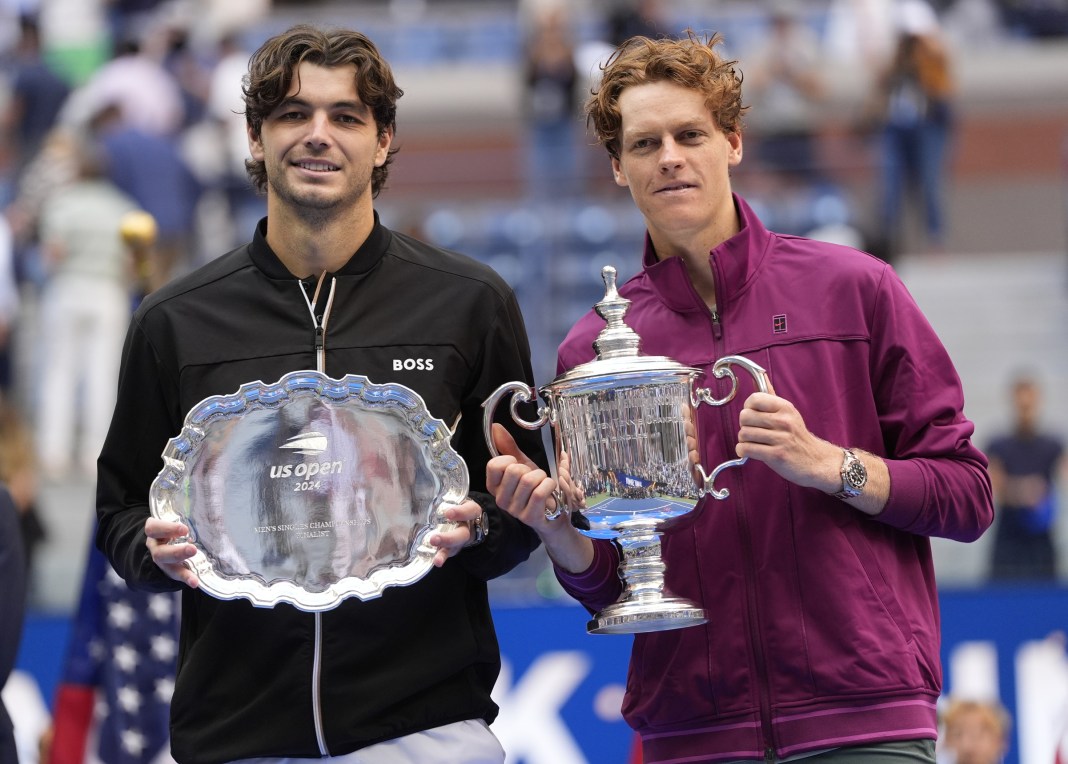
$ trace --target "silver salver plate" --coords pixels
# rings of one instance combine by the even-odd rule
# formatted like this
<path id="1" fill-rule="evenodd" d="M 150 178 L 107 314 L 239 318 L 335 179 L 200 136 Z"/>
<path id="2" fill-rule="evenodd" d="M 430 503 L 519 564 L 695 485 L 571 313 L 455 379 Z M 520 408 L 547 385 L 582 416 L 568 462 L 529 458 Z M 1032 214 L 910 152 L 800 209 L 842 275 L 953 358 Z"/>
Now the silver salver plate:
<path id="1" fill-rule="evenodd" d="M 244 384 L 233 394 L 206 398 L 187 414 L 181 433 L 169 441 L 163 453 L 164 466 L 150 488 L 150 509 L 155 518 L 186 523 L 197 552 L 187 563 L 199 575 L 201 589 L 220 599 L 245 598 L 260 608 L 287 602 L 304 611 L 327 611 L 353 595 L 365 601 L 380 596 L 386 587 L 410 585 L 429 572 L 436 549 L 427 542 L 433 532 L 453 526 L 441 516 L 442 504 L 460 504 L 467 496 L 470 475 L 462 458 L 451 448 L 449 427 L 429 414 L 420 395 L 401 384 L 375 384 L 356 374 L 335 380 L 318 371 L 295 371 L 270 384 L 257 381 Z"/>

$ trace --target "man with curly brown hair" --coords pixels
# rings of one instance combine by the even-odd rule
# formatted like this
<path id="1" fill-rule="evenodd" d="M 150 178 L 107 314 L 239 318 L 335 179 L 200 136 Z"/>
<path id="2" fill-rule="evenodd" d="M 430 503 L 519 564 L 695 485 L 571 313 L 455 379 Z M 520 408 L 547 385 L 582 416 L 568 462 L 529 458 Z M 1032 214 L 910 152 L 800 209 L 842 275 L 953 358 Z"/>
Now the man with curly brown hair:
<path id="1" fill-rule="evenodd" d="M 250 242 L 152 293 L 140 306 L 127 333 L 116 412 L 99 463 L 97 543 L 126 582 L 136 589 L 182 592 L 181 644 L 171 712 L 172 755 L 181 764 L 333 757 L 350 764 L 407 761 L 501 763 L 505 753 L 488 726 L 498 711 L 490 695 L 501 664 L 488 601 L 487 582 L 525 560 L 539 542 L 533 531 L 497 508 L 481 481 L 488 454 L 479 426 L 482 402 L 501 382 L 532 377 L 526 334 L 513 291 L 492 270 L 462 255 L 434 247 L 383 226 L 372 202 L 387 180 L 400 90 L 374 44 L 359 32 L 298 26 L 266 41 L 252 57 L 244 91 L 250 151 L 249 176 L 267 196 L 267 213 Z M 181 432 L 184 414 L 209 396 L 233 394 L 245 382 L 277 380 L 289 372 L 316 368 L 334 379 L 357 373 L 376 383 L 401 383 L 420 395 L 431 416 L 454 425 L 451 443 L 471 470 L 470 498 L 443 510 L 450 524 L 428 535 L 435 567 L 413 584 L 389 587 L 376 599 L 348 598 L 326 611 L 304 612 L 284 602 L 269 609 L 207 595 L 187 561 L 197 552 L 186 525 L 150 516 L 149 493 L 168 440 Z M 366 512 L 383 518 L 398 504 L 337 490 L 327 497 L 331 503 L 366 501 Z M 539 439 L 528 435 L 523 446 L 539 453 Z"/>

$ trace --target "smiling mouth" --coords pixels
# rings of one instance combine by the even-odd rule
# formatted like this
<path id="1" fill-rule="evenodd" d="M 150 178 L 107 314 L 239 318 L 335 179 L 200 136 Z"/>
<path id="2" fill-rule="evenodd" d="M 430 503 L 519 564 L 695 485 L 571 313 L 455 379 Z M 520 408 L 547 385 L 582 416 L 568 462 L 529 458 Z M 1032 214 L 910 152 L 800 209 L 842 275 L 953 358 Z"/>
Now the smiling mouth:
<path id="1" fill-rule="evenodd" d="M 339 167 L 331 163 L 319 161 L 304 160 L 293 163 L 298 167 L 304 170 L 315 172 L 329 173 L 338 171 Z"/>

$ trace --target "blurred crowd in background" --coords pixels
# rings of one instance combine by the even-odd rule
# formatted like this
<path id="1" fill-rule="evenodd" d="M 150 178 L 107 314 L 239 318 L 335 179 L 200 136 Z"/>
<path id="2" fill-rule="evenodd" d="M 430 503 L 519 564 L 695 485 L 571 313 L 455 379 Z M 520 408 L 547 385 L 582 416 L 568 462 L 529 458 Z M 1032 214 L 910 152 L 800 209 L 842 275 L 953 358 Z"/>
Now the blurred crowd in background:
<path id="1" fill-rule="evenodd" d="M 604 59 L 627 36 L 722 32 L 745 77 L 747 154 L 736 183 L 772 229 L 851 244 L 892 262 L 905 255 L 940 257 L 954 249 L 947 219 L 947 180 L 958 123 L 959 53 L 973 46 L 1044 45 L 1068 39 L 1068 4 L 1034 0 L 780 0 L 703 3 L 665 0 L 466 2 L 304 2 L 173 0 L 8 0 L 0 5 L 0 473 L 20 508 L 31 568 L 41 563 L 34 551 L 62 545 L 61 558 L 82 556 L 89 539 L 72 549 L 63 516 L 91 515 L 95 459 L 111 414 L 119 354 L 131 311 L 145 293 L 247 239 L 265 207 L 245 176 L 246 141 L 240 87 L 249 52 L 270 34 L 298 21 L 357 27 L 379 43 L 409 95 L 400 102 L 397 172 L 377 205 L 390 224 L 487 261 L 517 288 L 529 325 L 539 381 L 550 381 L 555 346 L 575 318 L 601 297 L 600 265 L 614 263 L 624 276 L 637 269 L 642 221 L 611 183 L 607 163 L 586 135 L 581 108 Z M 1004 475 L 1032 470 L 1044 488 L 1017 505 L 1044 501 L 1063 469 L 1059 436 L 1050 432 L 1038 456 L 1002 439 Z M 1042 536 L 1047 561 L 1035 577 L 1056 578 L 1053 499 L 1044 518 L 1020 524 L 1016 534 Z M 117 235 L 130 212 L 149 212 L 152 231 Z M 82 493 L 61 492 L 62 510 L 48 512 L 48 486 L 76 485 Z M 435 84 L 438 105 L 420 104 L 420 77 Z M 33 588 L 39 605 L 71 601 Z M 1024 429 L 1042 430 L 1037 412 Z M 464 111 L 471 98 L 485 102 L 480 109 Z"/>
<path id="2" fill-rule="evenodd" d="M 241 0 L 0 0 L 0 479 L 15 499 L 27 552 L 31 610 L 73 612 L 90 556 L 95 460 L 111 415 L 123 338 L 132 311 L 145 293 L 247 240 L 266 206 L 245 177 L 246 138 L 240 87 L 249 54 L 268 36 L 298 21 L 358 28 L 378 43 L 407 93 L 399 104 L 396 166 L 376 206 L 387 224 L 490 263 L 517 289 L 529 330 L 539 384 L 552 380 L 556 346 L 572 322 L 603 295 L 599 269 L 612 263 L 624 278 L 637 270 L 644 228 L 626 193 L 612 184 L 607 160 L 586 134 L 581 106 L 613 46 L 632 35 L 721 34 L 744 75 L 746 152 L 734 183 L 771 229 L 854 245 L 894 264 L 956 262 L 971 255 L 967 230 L 1012 229 L 1020 251 L 1063 249 L 1068 226 L 1068 151 L 1042 140 L 1068 140 L 1068 99 L 1062 87 L 1051 101 L 1035 80 L 1066 81 L 1064 71 L 1012 70 L 1022 49 L 1068 65 L 1068 2 L 1053 0 L 497 0 L 322 2 Z M 1056 488 L 1065 481 L 1063 388 L 1034 369 L 1006 369 L 995 357 L 985 371 L 995 391 L 984 410 L 966 412 L 989 426 L 976 440 L 990 455 L 999 515 L 988 560 L 968 582 L 1068 580 L 1065 511 L 1058 512 Z M 1042 202 L 1062 183 L 1057 213 L 1028 220 L 1026 209 L 977 206 L 970 221 L 954 220 L 953 170 L 974 166 L 1037 168 L 1051 185 L 1034 188 Z M 1029 86 L 1044 120 L 1035 128 L 1020 111 L 1004 120 L 1021 130 L 995 136 L 961 162 L 963 61 L 986 63 L 1000 90 L 975 74 L 969 84 L 979 96 L 1016 104 Z M 543 556 L 496 583 L 497 596 L 523 603 L 562 596 Z M 987 729 L 989 760 L 998 761 L 1007 734 L 1000 710 L 957 708 L 953 720 Z M 1068 367 L 1065 344 L 1036 366 Z M 996 181 L 1029 206 L 1026 177 L 1018 186 Z M 1057 272 L 1061 285 L 1053 315 L 1062 315 L 1065 277 Z"/>

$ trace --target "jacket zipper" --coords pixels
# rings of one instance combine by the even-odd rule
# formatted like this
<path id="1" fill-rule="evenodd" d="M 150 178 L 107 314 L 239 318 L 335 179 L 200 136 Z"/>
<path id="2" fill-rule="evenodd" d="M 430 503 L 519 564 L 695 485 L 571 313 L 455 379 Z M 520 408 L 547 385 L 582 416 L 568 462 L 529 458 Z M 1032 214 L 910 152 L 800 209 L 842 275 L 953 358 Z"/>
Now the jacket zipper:
<path id="1" fill-rule="evenodd" d="M 756 666 L 762 732 L 765 745 L 765 762 L 775 762 L 775 749 L 771 722 L 770 695 L 766 657 L 760 636 L 759 620 L 757 614 L 758 599 L 753 583 L 755 576 L 753 548 L 748 519 L 744 511 L 739 509 L 738 513 L 742 535 L 742 544 L 746 559 L 746 587 L 747 591 L 749 631 L 754 651 L 754 659 Z"/>
<path id="2" fill-rule="evenodd" d="M 759 638 L 759 626 L 756 610 L 758 599 L 753 588 L 752 582 L 755 578 L 752 543 L 747 517 L 743 511 L 738 511 L 742 536 L 742 543 L 747 563 L 746 582 L 750 632 L 757 672 L 762 734 L 765 742 L 764 760 L 769 764 L 775 762 L 775 749 L 772 734 L 769 692 L 767 688 L 767 668 L 762 644 Z M 710 315 L 714 339 L 717 344 L 722 339 L 722 326 L 717 308 L 710 308 Z M 728 423 L 728 432 L 733 432 L 735 427 L 734 423 Z M 729 420 L 724 408 L 722 416 Z"/>
<path id="3" fill-rule="evenodd" d="M 775 749 L 771 719 L 771 706 L 767 662 L 760 636 L 761 632 L 758 614 L 759 598 L 756 593 L 755 586 L 756 576 L 752 537 L 747 515 L 740 503 L 737 512 L 742 538 L 742 546 L 746 562 L 746 573 L 745 578 L 750 640 L 753 647 L 761 718 L 761 727 L 765 745 L 765 762 L 775 762 Z"/>
<path id="4" fill-rule="evenodd" d="M 322 757 L 330 756 L 325 739 L 325 733 L 323 725 L 321 691 L 322 628 L 322 612 L 314 612 L 314 627 L 315 631 L 313 667 L 312 672 L 312 697 L 314 726 L 318 746 Z"/>
<path id="5" fill-rule="evenodd" d="M 309 299 L 302 282 L 298 281 L 298 286 L 307 305 L 312 321 L 314 333 L 313 340 L 317 371 L 325 375 L 325 343 L 326 329 L 332 307 L 337 279 L 332 277 L 326 304 L 322 313 L 316 314 L 315 310 L 318 300 L 320 289 L 327 274 L 324 272 L 318 280 L 313 297 Z M 313 616 L 314 620 L 314 645 L 312 675 L 312 697 L 313 721 L 317 743 L 322 757 L 330 756 L 329 750 L 326 744 L 322 710 L 321 686 L 322 658 L 322 612 L 315 612 Z"/>

